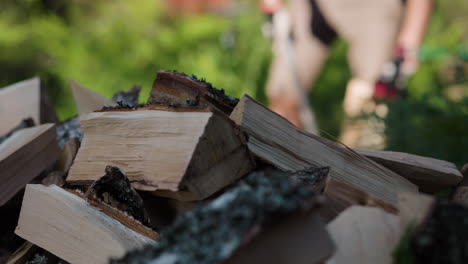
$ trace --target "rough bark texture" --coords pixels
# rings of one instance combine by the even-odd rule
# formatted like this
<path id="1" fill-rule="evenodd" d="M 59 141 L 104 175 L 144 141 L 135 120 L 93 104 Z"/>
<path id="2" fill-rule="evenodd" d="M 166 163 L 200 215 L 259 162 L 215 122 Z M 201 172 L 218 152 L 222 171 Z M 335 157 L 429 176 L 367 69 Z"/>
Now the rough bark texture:
<path id="1" fill-rule="evenodd" d="M 80 143 L 81 143 L 83 136 L 83 132 L 80 126 L 79 117 L 76 116 L 69 119 L 61 123 L 57 126 L 57 135 L 59 143 L 59 145 L 62 149 L 65 144 L 65 143 L 74 138 L 78 139 Z"/>
<path id="2" fill-rule="evenodd" d="M 171 104 L 178 104 L 195 106 L 208 105 L 213 107 L 229 115 L 239 100 L 225 94 L 224 90 L 217 89 L 203 78 L 199 79 L 194 75 L 190 76 L 176 71 L 159 71 L 157 77 L 153 84 L 153 86 L 148 103 Z"/>
<path id="3" fill-rule="evenodd" d="M 117 260 L 112 260 L 111 263 L 128 263 L 132 264 L 143 263 L 218 263 L 228 258 L 233 252 L 250 238 L 264 225 L 269 223 L 274 219 L 295 212 L 308 209 L 313 205 L 316 196 L 310 184 L 318 183 L 328 173 L 328 169 L 320 168 L 316 170 L 310 169 L 306 172 L 284 172 L 276 170 L 258 171 L 252 173 L 230 190 L 209 203 L 202 204 L 191 211 L 178 217 L 173 225 L 165 230 L 156 244 L 151 244 L 139 250 L 132 251 L 122 258 Z"/>
<path id="4" fill-rule="evenodd" d="M 140 90 L 141 92 L 142 87 L 138 85 L 134 85 L 134 86 L 130 88 L 127 92 L 123 91 L 119 91 L 114 94 L 112 98 L 113 101 L 118 103 L 132 107 L 134 107 L 138 105 L 139 96 Z"/>
<path id="5" fill-rule="evenodd" d="M 422 263 L 427 264 L 435 263 L 456 264 L 468 263 L 468 208 L 455 203 L 451 203 L 444 201 L 438 201 L 435 206 L 432 212 L 423 224 L 415 230 L 410 243 L 414 258 L 416 264 Z"/>
<path id="6" fill-rule="evenodd" d="M 145 225 L 148 225 L 148 215 L 144 207 L 143 201 L 139 194 L 134 190 L 125 174 L 118 167 L 112 166 L 107 166 L 105 170 L 106 174 L 94 182 L 90 187 L 86 193 L 86 197 L 95 197 L 99 200 L 104 202 L 128 214 Z"/>

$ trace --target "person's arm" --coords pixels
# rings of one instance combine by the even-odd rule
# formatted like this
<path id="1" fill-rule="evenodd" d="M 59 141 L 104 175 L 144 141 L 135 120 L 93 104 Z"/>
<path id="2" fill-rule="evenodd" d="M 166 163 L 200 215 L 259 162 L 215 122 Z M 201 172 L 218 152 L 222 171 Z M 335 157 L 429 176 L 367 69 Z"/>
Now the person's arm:
<path id="1" fill-rule="evenodd" d="M 410 64 L 414 64 L 413 67 L 417 67 L 417 53 L 423 39 L 427 26 L 431 12 L 433 3 L 433 0 L 408 0 L 407 5 L 400 32 L 398 36 L 397 43 L 398 47 L 403 49 L 406 62 Z"/>

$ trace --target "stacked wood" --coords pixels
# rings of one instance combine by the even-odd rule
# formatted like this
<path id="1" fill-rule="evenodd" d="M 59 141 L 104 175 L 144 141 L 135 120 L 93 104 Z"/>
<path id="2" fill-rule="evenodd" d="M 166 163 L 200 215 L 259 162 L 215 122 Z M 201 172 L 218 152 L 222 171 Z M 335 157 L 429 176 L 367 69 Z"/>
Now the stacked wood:
<path id="1" fill-rule="evenodd" d="M 81 117 L 80 123 L 85 135 L 81 147 L 70 171 L 69 182 L 73 184 L 88 184 L 96 179 L 101 171 L 108 165 L 118 166 L 124 170 L 135 188 L 148 191 L 154 191 L 158 190 L 161 195 L 171 196 L 184 200 L 195 200 L 204 199 L 248 173 L 253 167 L 253 163 L 245 146 L 243 136 L 233 122 L 221 113 L 204 108 L 196 107 L 179 107 L 154 105 L 136 109 L 115 109 L 92 113 Z"/>
<path id="2" fill-rule="evenodd" d="M 0 259 L 4 259 L 16 249 L 8 263 L 21 264 L 31 261 L 35 263 L 193 263 L 314 263 L 318 264 L 377 263 L 393 263 L 393 252 L 411 251 L 419 263 L 430 263 L 422 252 L 429 249 L 433 258 L 449 264 L 442 251 L 450 252 L 458 260 L 465 260 L 464 242 L 456 245 L 450 241 L 461 241 L 465 232 L 455 233 L 456 228 L 466 230 L 463 219 L 467 214 L 462 204 L 468 204 L 464 192 L 468 182 L 452 163 L 404 153 L 351 149 L 318 136 L 304 132 L 247 95 L 240 100 L 231 97 L 202 79 L 171 71 L 160 71 L 157 76 L 146 104 L 139 104 L 140 86 L 116 93 L 111 100 L 72 81 L 71 85 L 79 115 L 59 124 L 41 124 L 43 118 L 21 121 L 30 115 L 19 114 L 0 138 L 0 212 L 11 212 L 5 209 L 16 208 L 19 217 L 8 217 L 8 221 L 17 224 L 15 233 L 26 241 L 21 248 L 21 241 L 16 241 L 6 256 L 2 254 L 2 247 L 14 234 L 10 227 L 0 239 Z M 450 198 L 460 204 L 442 202 L 418 192 L 432 193 L 456 187 Z M 6 90 L 24 93 L 24 87 Z M 442 242 L 444 231 L 450 239 Z M 21 190 L 28 182 L 26 189 L 23 198 Z"/>
<path id="3" fill-rule="evenodd" d="M 331 178 L 344 183 L 369 194 L 382 201 L 374 204 L 381 205 L 388 204 L 396 206 L 398 199 L 398 191 L 416 191 L 417 187 L 406 179 L 390 170 L 366 158 L 352 150 L 315 135 L 304 132 L 282 117 L 268 109 L 245 94 L 231 114 L 231 118 L 247 132 L 249 136 L 248 144 L 249 150 L 261 159 L 281 169 L 290 170 L 297 170 L 309 166 L 327 166 L 331 168 L 330 174 Z M 340 192 L 334 192 L 332 187 L 327 193 L 330 197 L 341 196 Z"/>
<path id="4" fill-rule="evenodd" d="M 460 172 L 454 164 L 446 161 L 399 152 L 356 149 L 355 151 L 364 156 L 380 164 L 406 178 L 418 186 L 420 191 L 426 193 L 436 193 L 446 188 L 452 187 L 458 184 L 463 178 Z"/>
<path id="5" fill-rule="evenodd" d="M 40 185 L 28 185 L 24 196 L 22 209 L 18 226 L 15 232 L 20 236 L 71 263 L 106 263 L 110 257 L 121 257 L 127 250 L 144 245 L 152 240 L 127 227 L 116 220 L 97 209 L 92 207 L 83 199 L 54 185 L 47 187 Z"/>
<path id="6" fill-rule="evenodd" d="M 23 129 L 14 133 L 0 145 L 0 172 L 1 170 L 0 179 L 2 183 L 0 186 L 0 206 L 4 204 L 9 200 L 29 182 L 45 170 L 52 166 L 59 158 L 60 152 L 56 139 L 56 132 L 54 124 L 46 124 L 38 126 Z"/>
<path id="7" fill-rule="evenodd" d="M 0 89 L 0 120 L 2 120 L 0 127 L 0 135 L 5 134 L 12 129 L 22 120 L 30 117 L 38 125 L 40 121 L 40 82 L 39 78 L 34 78 L 28 80 L 22 81 Z"/>

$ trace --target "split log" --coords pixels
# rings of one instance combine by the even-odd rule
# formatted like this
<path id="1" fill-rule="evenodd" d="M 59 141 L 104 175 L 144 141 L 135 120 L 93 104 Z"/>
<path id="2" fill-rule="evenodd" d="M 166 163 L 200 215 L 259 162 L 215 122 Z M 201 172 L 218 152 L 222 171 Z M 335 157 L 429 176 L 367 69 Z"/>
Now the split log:
<path id="1" fill-rule="evenodd" d="M 191 211 L 178 217 L 173 225 L 165 229 L 158 243 L 128 253 L 123 258 L 110 262 L 115 264 L 122 263 L 177 263 L 181 264 L 198 263 L 269 263 L 274 264 L 297 263 L 322 263 L 334 252 L 334 246 L 316 210 L 320 204 L 318 196 L 313 189 L 313 185 L 318 184 L 328 171 L 322 168 L 308 169 L 304 171 L 291 173 L 277 170 L 270 170 L 258 171 L 251 173 L 230 189 L 216 198 L 196 207 Z"/>
<path id="2" fill-rule="evenodd" d="M 380 164 L 406 178 L 418 186 L 420 191 L 433 194 L 438 192 L 445 188 L 453 187 L 461 181 L 463 177 L 454 164 L 446 161 L 410 154 L 400 152 L 354 149 L 358 153 Z"/>
<path id="3" fill-rule="evenodd" d="M 80 85 L 76 82 L 70 79 L 70 86 L 72 90 L 73 96 L 80 116 L 100 109 L 105 106 L 114 106 L 118 104 L 114 102 L 97 93 L 86 88 Z"/>
<path id="4" fill-rule="evenodd" d="M 399 226 L 399 221 L 398 216 L 387 213 L 379 208 L 375 208 L 358 206 L 353 206 L 344 211 L 326 227 L 336 244 L 337 250 L 333 257 L 326 263 L 331 264 L 373 264 L 377 263 L 384 264 L 389 264 L 393 263 L 392 252 L 400 240 L 401 232 Z"/>
<path id="5" fill-rule="evenodd" d="M 22 81 L 0 89 L 0 120 L 2 120 L 0 124 L 0 135 L 5 134 L 16 126 L 22 120 L 26 118 L 32 118 L 36 124 L 40 124 L 40 82 L 39 78 L 33 78 L 28 80 Z"/>
<path id="6" fill-rule="evenodd" d="M 82 117 L 81 126 L 85 135 L 82 144 L 69 174 L 68 180 L 71 184 L 84 185 L 90 184 L 100 176 L 107 165 L 118 166 L 124 171 L 135 189 L 150 191 L 161 191 L 160 195 L 172 196 L 176 199 L 189 200 L 204 199 L 248 173 L 254 166 L 244 142 L 244 137 L 236 125 L 223 114 L 216 111 L 211 112 L 204 108 L 161 106 L 163 110 L 158 110 L 158 106 L 153 105 L 148 107 L 135 110 L 131 109 L 120 109 L 91 113 Z"/>
<path id="7" fill-rule="evenodd" d="M 208 105 L 224 113 L 229 115 L 239 100 L 226 95 L 225 95 L 224 91 L 216 89 L 209 83 L 203 80 L 198 80 L 194 75 L 190 76 L 181 73 L 170 71 L 159 71 L 153 85 L 148 102 L 150 104 L 186 105 L 197 106 L 204 105 Z"/>
<path id="8" fill-rule="evenodd" d="M 370 193 L 363 191 L 352 185 L 347 184 L 333 178 L 328 181 L 323 193 L 325 197 L 325 205 L 320 210 L 322 218 L 327 222 L 332 220 L 347 208 L 356 205 L 375 207 L 379 207 L 389 213 L 397 214 L 398 210 L 396 206 L 370 194 Z"/>
<path id="9" fill-rule="evenodd" d="M 395 206 L 398 200 L 396 195 L 400 191 L 416 191 L 417 187 L 406 179 L 399 175 L 347 148 L 320 137 L 302 131 L 288 121 L 246 95 L 245 95 L 236 106 L 230 117 L 249 135 L 248 148 L 258 157 L 283 170 L 295 170 L 310 166 L 330 166 L 330 177 L 355 187 Z"/>
<path id="10" fill-rule="evenodd" d="M 152 240 L 131 230 L 116 220 L 90 205 L 83 199 L 54 185 L 47 187 L 40 185 L 27 185 L 19 221 L 15 233 L 25 239 L 47 250 L 57 256 L 71 263 L 108 263 L 109 258 L 122 256 L 127 250 L 134 249 L 152 241 Z"/>
<path id="11" fill-rule="evenodd" d="M 16 132 L 0 145 L 0 180 L 3 184 L 0 184 L 0 206 L 4 204 L 28 183 L 42 172 L 53 165 L 57 160 L 60 154 L 60 150 L 56 138 L 56 130 L 54 124 L 45 124 L 39 126 L 23 129 Z"/>

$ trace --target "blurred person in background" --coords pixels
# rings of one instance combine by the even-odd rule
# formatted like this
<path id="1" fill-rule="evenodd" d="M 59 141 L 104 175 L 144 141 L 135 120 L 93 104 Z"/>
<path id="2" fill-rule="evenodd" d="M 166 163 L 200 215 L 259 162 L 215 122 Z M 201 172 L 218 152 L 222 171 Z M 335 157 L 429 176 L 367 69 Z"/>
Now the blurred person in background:
<path id="1" fill-rule="evenodd" d="M 313 133 L 317 132 L 312 110 L 309 105 L 307 93 L 318 76 L 327 57 L 328 49 L 338 36 L 349 44 L 348 59 L 352 74 L 352 79 L 348 81 L 343 105 L 347 120 L 343 126 L 340 140 L 348 146 L 356 146 L 359 136 L 348 122 L 363 112 L 372 112 L 376 106 L 372 98 L 382 99 L 397 97 L 401 90 L 401 81 L 417 70 L 418 64 L 417 56 L 428 22 L 432 7 L 432 0 L 289 0 L 287 9 L 282 0 L 261 0 L 260 5 L 263 12 L 270 16 L 271 23 L 271 33 L 273 41 L 273 57 L 266 89 L 271 109 L 295 124 Z"/>

